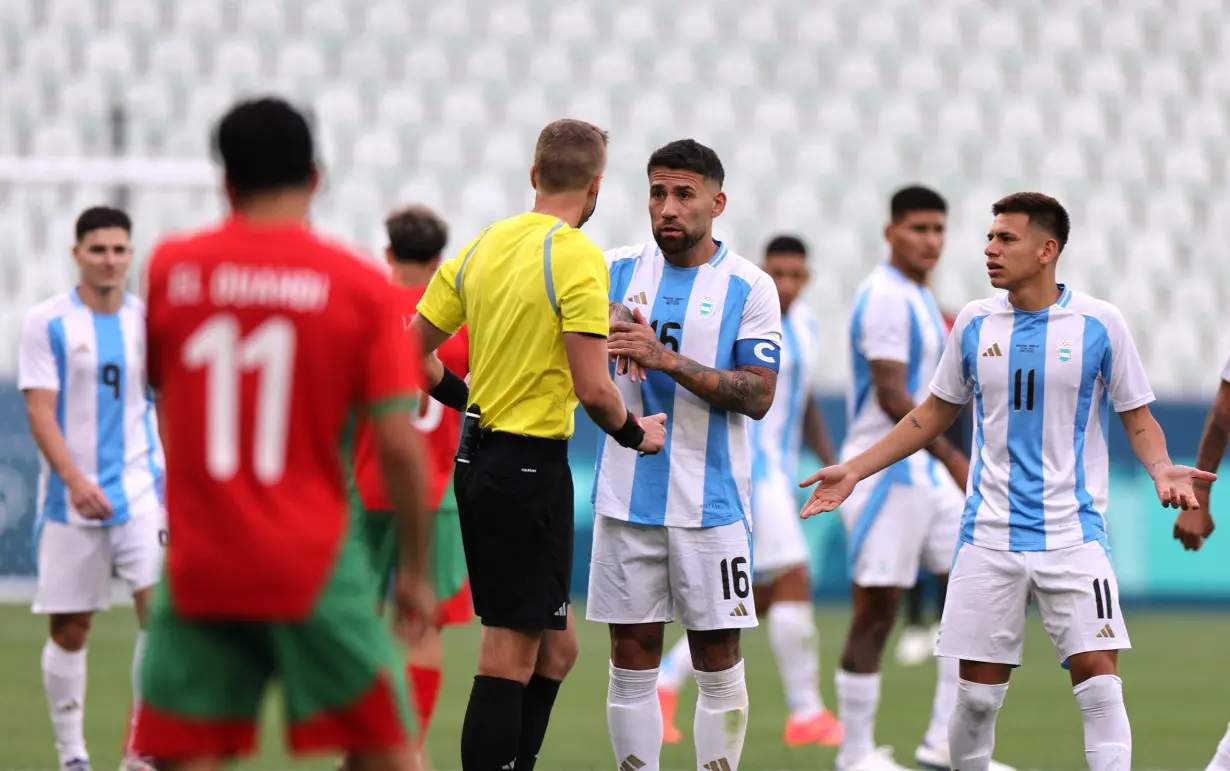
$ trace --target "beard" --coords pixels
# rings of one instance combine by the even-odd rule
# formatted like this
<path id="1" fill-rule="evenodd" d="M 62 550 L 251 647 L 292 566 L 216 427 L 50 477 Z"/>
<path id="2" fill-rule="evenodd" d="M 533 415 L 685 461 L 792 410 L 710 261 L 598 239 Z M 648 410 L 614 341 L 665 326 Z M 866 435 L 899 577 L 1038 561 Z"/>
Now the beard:
<path id="1" fill-rule="evenodd" d="M 677 255 L 687 252 L 697 246 L 704 237 L 704 233 L 691 233 L 684 231 L 678 235 L 663 236 L 660 228 L 655 228 L 653 232 L 654 239 L 662 253 L 666 255 Z"/>
<path id="2" fill-rule="evenodd" d="M 582 213 L 576 229 L 580 229 L 593 215 L 596 209 L 598 195 L 597 192 L 590 201 L 588 206 Z"/>

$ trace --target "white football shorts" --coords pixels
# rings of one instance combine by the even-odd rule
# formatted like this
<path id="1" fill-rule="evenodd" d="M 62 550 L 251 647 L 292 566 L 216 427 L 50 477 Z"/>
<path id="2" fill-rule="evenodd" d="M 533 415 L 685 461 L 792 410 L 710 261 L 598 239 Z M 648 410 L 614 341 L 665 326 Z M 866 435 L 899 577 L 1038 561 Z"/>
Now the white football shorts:
<path id="1" fill-rule="evenodd" d="M 795 495 L 796 485 L 782 473 L 771 473 L 763 479 L 754 481 L 752 491 L 753 531 L 753 553 L 755 565 L 755 584 L 760 585 L 767 584 L 787 570 L 809 564 L 810 556 L 800 518 L 801 505 Z"/>
<path id="2" fill-rule="evenodd" d="M 41 523 L 36 536 L 37 588 L 32 608 L 34 613 L 49 614 L 81 613 L 105 610 L 110 607 L 112 577 L 126 582 L 133 593 L 152 587 L 158 582 L 162 568 L 166 537 L 165 516 L 160 513 L 139 515 L 124 523 L 112 526 L 80 526 L 49 521 Z"/>
<path id="3" fill-rule="evenodd" d="M 636 524 L 603 516 L 595 517 L 586 617 L 590 621 L 612 624 L 672 622 L 677 614 L 683 629 L 699 631 L 756 627 L 758 623 L 752 593 L 752 560 L 750 527 L 743 521 L 710 528 L 682 528 Z"/>
<path id="4" fill-rule="evenodd" d="M 1132 645 L 1120 610 L 1117 580 L 1104 545 L 1098 540 L 1052 551 L 1014 552 L 990 549 L 962 542 L 950 575 L 936 655 L 980 662 L 1021 665 L 1028 604 L 1035 600 L 1044 626 L 1062 662 L 1074 655 L 1088 651 L 1129 649 Z"/>
<path id="5" fill-rule="evenodd" d="M 966 498 L 954 481 L 941 469 L 937 471 L 934 484 L 929 478 L 913 484 L 895 481 L 891 469 L 869 477 L 858 485 L 839 510 L 847 531 L 847 552 L 852 583 L 865 587 L 912 587 L 916 582 L 920 568 L 934 574 L 946 574 L 951 566 Z"/>

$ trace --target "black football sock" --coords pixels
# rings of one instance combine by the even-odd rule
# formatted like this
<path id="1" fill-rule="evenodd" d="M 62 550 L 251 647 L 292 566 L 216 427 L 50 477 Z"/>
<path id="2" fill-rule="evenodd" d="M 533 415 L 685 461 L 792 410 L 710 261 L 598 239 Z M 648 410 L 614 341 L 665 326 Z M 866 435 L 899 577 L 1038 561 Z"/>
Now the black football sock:
<path id="1" fill-rule="evenodd" d="M 923 597 L 921 583 L 917 583 L 906 591 L 906 615 L 905 620 L 907 626 L 923 626 Z"/>
<path id="2" fill-rule="evenodd" d="M 479 675 L 475 677 L 463 725 L 461 741 L 462 771 L 519 771 L 518 754 L 521 731 L 522 704 L 525 687 L 519 682 L 502 678 Z"/>
<path id="3" fill-rule="evenodd" d="M 562 682 L 535 674 L 531 679 L 525 689 L 522 703 L 520 744 L 516 771 L 533 771 L 547 731 L 551 713 Z"/>

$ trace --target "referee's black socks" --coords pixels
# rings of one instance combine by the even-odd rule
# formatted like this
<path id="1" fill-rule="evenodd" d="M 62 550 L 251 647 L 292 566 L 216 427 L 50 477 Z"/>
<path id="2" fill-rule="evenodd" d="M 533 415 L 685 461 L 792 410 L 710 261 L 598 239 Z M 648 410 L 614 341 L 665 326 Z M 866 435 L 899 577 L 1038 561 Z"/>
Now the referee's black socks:
<path id="1" fill-rule="evenodd" d="M 476 675 L 474 681 L 464 721 L 461 740 L 462 771 L 520 771 L 522 764 L 518 757 L 522 739 L 522 718 L 524 697 L 527 689 L 518 681 L 482 675 Z"/>
<path id="2" fill-rule="evenodd" d="M 522 707 L 520 744 L 516 771 L 533 771 L 546 734 L 551 713 L 562 682 L 534 674 L 524 690 Z"/>

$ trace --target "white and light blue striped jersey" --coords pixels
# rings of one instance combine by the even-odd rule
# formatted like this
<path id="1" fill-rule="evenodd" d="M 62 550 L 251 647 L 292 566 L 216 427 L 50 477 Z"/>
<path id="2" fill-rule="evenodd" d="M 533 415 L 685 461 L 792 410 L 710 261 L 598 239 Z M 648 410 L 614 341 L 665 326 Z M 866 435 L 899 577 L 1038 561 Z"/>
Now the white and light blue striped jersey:
<path id="1" fill-rule="evenodd" d="M 882 409 L 877 399 L 870 366 L 872 361 L 893 361 L 907 366 L 906 389 L 918 405 L 929 395 L 928 385 L 937 367 L 945 345 L 946 329 L 942 315 L 930 289 L 915 283 L 888 263 L 881 263 L 859 286 L 850 319 L 849 335 L 853 374 L 851 388 L 847 395 L 847 434 L 841 450 L 842 459 L 847 460 L 871 447 L 892 429 L 897 422 Z M 895 464 L 891 471 L 896 482 L 904 484 L 938 484 L 937 473 L 943 473 L 932 456 L 924 451 Z"/>
<path id="2" fill-rule="evenodd" d="M 646 381 L 635 384 L 623 376 L 615 378 L 628 409 L 639 415 L 666 413 L 666 443 L 660 454 L 641 456 L 604 435 L 598 449 L 593 496 L 595 514 L 642 524 L 691 528 L 720 526 L 743 520 L 750 525 L 751 462 L 748 417 L 713 407 L 662 372 L 651 371 Z M 664 345 L 705 366 L 725 371 L 752 364 L 777 369 L 782 339 L 780 304 L 772 279 L 759 268 L 720 244 L 714 258 L 699 267 L 683 269 L 670 265 L 653 243 L 607 251 L 611 277 L 610 299 L 643 312 Z"/>
<path id="3" fill-rule="evenodd" d="M 1010 305 L 1006 293 L 970 303 L 961 311 L 930 389 L 937 398 L 963 405 L 973 395 L 976 414 L 973 460 L 960 536 L 962 541 L 993 549 L 1016 551 L 1056 550 L 1104 538 L 1109 484 L 1108 439 L 1110 408 L 1120 413 L 1147 405 L 1155 399 L 1141 360 L 1121 312 L 1112 305 L 1063 287 L 1057 304 L 1038 312 L 1019 311 Z"/>
<path id="4" fill-rule="evenodd" d="M 133 517 L 161 512 L 163 461 L 152 400 L 147 387 L 145 353 L 145 305 L 138 297 L 126 295 L 123 307 L 115 314 L 97 314 L 85 306 L 75 290 L 48 299 L 31 309 L 25 318 L 19 352 L 19 389 L 58 391 L 55 415 L 76 468 L 103 490 L 115 515 L 106 521 L 83 519 L 73 507 L 64 482 L 40 453 L 39 520 L 90 526 L 121 524 Z"/>
<path id="5" fill-rule="evenodd" d="M 819 325 L 812 313 L 800 302 L 795 301 L 782 317 L 782 344 L 775 399 L 770 409 L 761 420 L 752 422 L 753 484 L 772 475 L 783 474 L 793 481 L 798 474 L 799 454 L 803 439 L 803 423 L 805 410 L 813 392 L 811 366 L 819 350 Z"/>

